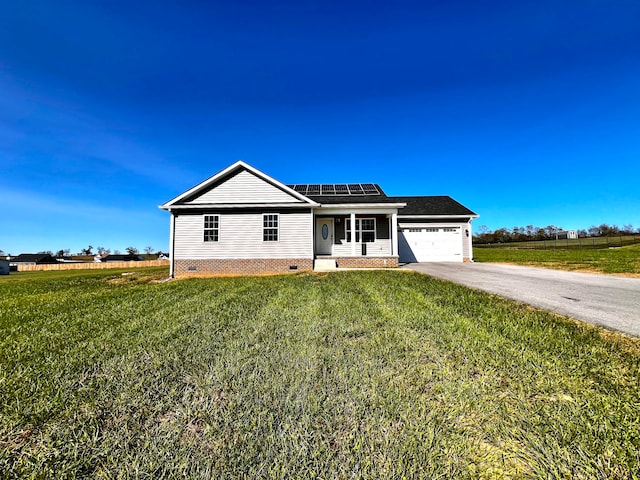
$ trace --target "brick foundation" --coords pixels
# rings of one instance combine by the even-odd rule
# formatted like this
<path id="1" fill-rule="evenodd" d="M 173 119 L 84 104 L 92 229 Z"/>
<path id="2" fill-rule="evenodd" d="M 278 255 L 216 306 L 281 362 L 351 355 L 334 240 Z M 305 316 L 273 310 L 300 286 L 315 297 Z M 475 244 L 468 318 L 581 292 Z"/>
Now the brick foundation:
<path id="1" fill-rule="evenodd" d="M 189 276 L 237 275 L 249 275 L 272 274 L 293 273 L 303 271 L 313 271 L 313 259 L 195 259 L 193 260 L 176 260 L 174 267 L 174 276 L 178 277 Z"/>
<path id="2" fill-rule="evenodd" d="M 360 256 L 358 257 L 327 257 L 330 258 L 335 259 L 338 268 L 393 268 L 398 267 L 398 257 L 396 256 L 383 257 L 371 256 Z"/>

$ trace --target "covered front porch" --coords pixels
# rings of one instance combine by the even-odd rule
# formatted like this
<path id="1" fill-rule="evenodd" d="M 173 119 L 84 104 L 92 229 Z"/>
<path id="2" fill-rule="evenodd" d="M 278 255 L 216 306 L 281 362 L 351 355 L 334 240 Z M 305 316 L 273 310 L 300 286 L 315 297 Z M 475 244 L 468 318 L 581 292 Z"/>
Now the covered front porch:
<path id="1" fill-rule="evenodd" d="M 377 268 L 398 267 L 397 208 L 361 208 L 357 209 L 321 208 L 314 211 L 314 256 L 317 265 L 322 265 L 329 270 L 334 263 L 336 268 Z"/>

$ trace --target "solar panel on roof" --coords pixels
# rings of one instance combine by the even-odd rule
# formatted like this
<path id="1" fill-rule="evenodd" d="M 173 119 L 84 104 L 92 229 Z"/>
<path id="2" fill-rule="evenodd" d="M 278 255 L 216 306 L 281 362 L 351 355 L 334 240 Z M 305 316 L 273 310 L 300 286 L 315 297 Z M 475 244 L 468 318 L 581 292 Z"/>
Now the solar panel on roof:
<path id="1" fill-rule="evenodd" d="M 360 184 L 348 184 L 349 191 L 351 195 L 362 195 L 365 193 L 364 192 Z"/>
<path id="2" fill-rule="evenodd" d="M 377 186 L 374 184 L 369 183 L 365 184 L 357 184 L 291 184 L 287 186 L 295 191 L 304 195 L 311 195 L 315 196 L 328 195 L 338 195 L 342 196 L 359 195 L 380 195 L 381 193 Z"/>
<path id="3" fill-rule="evenodd" d="M 369 184 L 371 183 L 367 184 L 361 184 L 362 187 L 365 194 L 377 194 L 379 193 L 378 190 L 374 184 Z"/>
<path id="4" fill-rule="evenodd" d="M 335 191 L 337 195 L 349 195 L 349 190 L 347 185 L 345 184 L 336 184 L 335 187 Z"/>

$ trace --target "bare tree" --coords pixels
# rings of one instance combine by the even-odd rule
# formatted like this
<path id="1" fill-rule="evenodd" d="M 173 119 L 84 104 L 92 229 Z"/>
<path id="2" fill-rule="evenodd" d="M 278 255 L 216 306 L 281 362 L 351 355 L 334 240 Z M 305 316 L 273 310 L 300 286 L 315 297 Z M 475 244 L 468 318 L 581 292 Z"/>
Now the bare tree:
<path id="1" fill-rule="evenodd" d="M 548 225 L 548 226 L 544 228 L 545 232 L 546 238 L 551 239 L 555 238 L 556 233 L 563 229 L 553 225 Z"/>
<path id="2" fill-rule="evenodd" d="M 130 255 L 135 255 L 139 253 L 138 249 L 134 247 L 130 246 L 131 247 L 128 247 L 124 250 Z"/>
<path id="3" fill-rule="evenodd" d="M 620 230 L 618 226 L 616 225 L 612 225 L 612 226 L 603 223 L 598 227 L 600 231 L 600 236 L 605 236 L 618 235 Z"/>
<path id="4" fill-rule="evenodd" d="M 500 228 L 493 231 L 489 230 L 486 225 L 480 225 L 474 233 L 474 242 L 479 244 L 512 242 L 534 240 L 540 241 L 545 240 L 552 240 L 564 228 L 553 225 L 549 225 L 546 227 L 539 227 L 532 225 L 528 225 L 524 227 L 515 226 L 510 229 L 506 228 Z M 613 236 L 623 234 L 629 234 L 640 233 L 640 227 L 636 229 L 630 224 L 626 224 L 621 228 L 615 225 L 609 225 L 604 223 L 597 226 L 593 225 L 587 229 L 581 229 L 577 230 L 578 238 L 608 236 Z"/>
<path id="5" fill-rule="evenodd" d="M 144 250 L 146 254 L 152 254 L 153 252 L 153 247 L 150 246 L 146 246 Z"/>
<path id="6" fill-rule="evenodd" d="M 525 228 L 526 234 L 529 239 L 531 239 L 535 238 L 536 227 L 535 227 L 532 225 L 527 225 Z"/>

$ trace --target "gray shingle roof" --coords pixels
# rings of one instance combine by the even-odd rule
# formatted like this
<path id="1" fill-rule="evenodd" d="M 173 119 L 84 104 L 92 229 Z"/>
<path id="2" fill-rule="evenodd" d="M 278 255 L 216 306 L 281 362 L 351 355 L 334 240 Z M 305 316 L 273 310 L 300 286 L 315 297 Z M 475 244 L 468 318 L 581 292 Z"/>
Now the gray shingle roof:
<path id="1" fill-rule="evenodd" d="M 399 203 L 407 203 L 406 207 L 399 210 L 399 215 L 456 215 L 454 216 L 463 215 L 475 216 L 478 215 L 449 196 L 403 196 L 399 197 L 388 197 L 391 201 Z"/>
<path id="2" fill-rule="evenodd" d="M 50 255 L 41 253 L 35 254 L 27 254 L 23 253 L 19 255 L 11 258 L 11 263 L 18 263 L 22 262 L 27 263 L 36 263 L 53 264 L 58 263 L 57 260 Z"/>
<path id="3" fill-rule="evenodd" d="M 374 184 L 380 193 L 372 195 L 368 194 L 346 195 L 337 195 L 333 194 L 323 195 L 306 195 L 307 198 L 322 205 L 351 204 L 376 203 L 407 203 L 406 207 L 399 209 L 399 215 L 418 215 L 459 216 L 464 215 L 475 216 L 475 213 L 449 196 L 387 196 L 378 184 Z M 288 185 L 292 188 L 296 185 Z"/>

